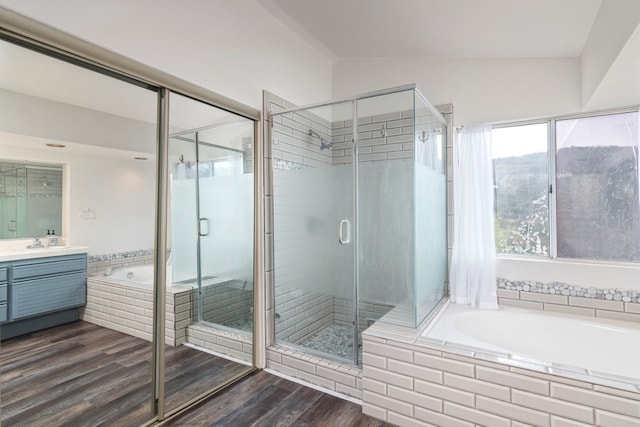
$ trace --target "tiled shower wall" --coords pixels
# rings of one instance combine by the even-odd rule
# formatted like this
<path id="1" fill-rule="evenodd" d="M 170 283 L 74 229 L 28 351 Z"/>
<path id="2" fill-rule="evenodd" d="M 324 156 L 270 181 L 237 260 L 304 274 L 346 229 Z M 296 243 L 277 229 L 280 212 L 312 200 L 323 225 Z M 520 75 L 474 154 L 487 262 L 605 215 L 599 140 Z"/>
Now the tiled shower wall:
<path id="1" fill-rule="evenodd" d="M 358 118 L 358 139 L 359 162 L 378 161 L 383 161 L 395 159 L 413 159 L 414 153 L 414 111 L 405 111 Z M 353 134 L 352 120 L 331 122 L 332 129 L 333 153 L 333 164 L 351 163 L 353 158 L 352 138 Z"/>
<path id="2" fill-rule="evenodd" d="M 273 220 L 270 215 L 273 211 L 273 179 L 271 173 L 272 168 L 288 170 L 312 167 L 324 167 L 352 162 L 352 120 L 331 122 L 308 111 L 302 111 L 274 117 L 271 125 L 272 139 L 265 141 L 265 174 L 267 221 L 266 233 L 267 269 L 272 270 Z M 275 292 L 275 307 L 267 306 L 271 316 L 275 316 L 277 325 L 285 324 L 284 329 L 279 327 L 275 339 L 293 342 L 306 338 L 332 322 L 350 323 L 353 304 L 349 299 L 329 296 L 321 293 L 300 289 L 300 280 L 314 280 L 291 275 L 279 278 Z M 359 118 L 359 162 L 382 161 L 393 159 L 413 159 L 414 118 L 412 110 L 395 113 Z M 387 304 L 372 302 L 360 302 L 359 328 L 362 330 L 393 308 Z M 266 109 L 274 112 L 295 106 L 271 94 L 265 94 Z M 320 150 L 320 138 L 308 134 L 310 129 L 334 144 L 331 150 Z M 273 288 L 273 271 L 267 271 L 267 283 Z M 295 262 L 290 260 L 281 260 L 280 262 Z M 291 242 L 293 246 L 301 242 Z M 280 264 L 284 269 L 289 266 Z M 381 134 L 384 129 L 385 137 Z"/>

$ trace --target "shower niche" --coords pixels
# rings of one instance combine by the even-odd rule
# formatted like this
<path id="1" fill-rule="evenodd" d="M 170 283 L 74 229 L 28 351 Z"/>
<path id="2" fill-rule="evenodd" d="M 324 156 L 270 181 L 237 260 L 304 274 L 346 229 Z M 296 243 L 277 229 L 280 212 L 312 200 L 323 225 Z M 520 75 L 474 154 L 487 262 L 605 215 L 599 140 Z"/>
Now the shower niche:
<path id="1" fill-rule="evenodd" d="M 356 365 L 361 364 L 360 334 L 377 320 L 415 329 L 447 293 L 446 154 L 446 121 L 413 86 L 409 85 L 356 97 L 348 100 L 297 108 L 276 97 L 266 96 L 270 137 L 265 152 L 268 176 L 265 186 L 267 206 L 267 266 L 273 297 L 266 308 L 274 325 L 272 340 L 277 344 Z"/>

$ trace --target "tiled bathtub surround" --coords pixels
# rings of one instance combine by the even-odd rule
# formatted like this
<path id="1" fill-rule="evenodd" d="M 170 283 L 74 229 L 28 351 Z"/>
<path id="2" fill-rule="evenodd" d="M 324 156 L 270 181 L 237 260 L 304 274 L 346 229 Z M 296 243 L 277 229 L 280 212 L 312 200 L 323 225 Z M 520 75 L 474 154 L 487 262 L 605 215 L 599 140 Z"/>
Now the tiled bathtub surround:
<path id="1" fill-rule="evenodd" d="M 585 288 L 556 282 L 548 284 L 532 281 L 517 281 L 500 278 L 497 280 L 499 304 L 531 309 L 537 309 L 574 314 L 640 322 L 640 292 L 619 289 Z"/>
<path id="2" fill-rule="evenodd" d="M 136 288 L 125 283 L 120 284 L 109 278 L 98 276 L 90 276 L 87 281 L 87 305 L 80 310 L 81 320 L 151 341 L 152 337 L 153 307 L 153 293 L 151 288 Z M 167 344 L 174 346 L 184 343 L 186 339 L 185 329 L 191 322 L 192 305 L 190 288 L 182 288 L 167 291 L 165 330 Z"/>
<path id="3" fill-rule="evenodd" d="M 526 360 L 511 359 L 507 363 L 499 356 L 424 338 L 415 338 L 412 332 L 378 324 L 363 334 L 364 352 L 363 385 L 363 409 L 365 413 L 401 426 L 492 426 L 503 427 L 533 425 L 538 426 L 640 426 L 640 389 L 637 384 L 600 380 L 596 383 L 584 372 L 561 370 L 550 365 L 532 363 Z"/>

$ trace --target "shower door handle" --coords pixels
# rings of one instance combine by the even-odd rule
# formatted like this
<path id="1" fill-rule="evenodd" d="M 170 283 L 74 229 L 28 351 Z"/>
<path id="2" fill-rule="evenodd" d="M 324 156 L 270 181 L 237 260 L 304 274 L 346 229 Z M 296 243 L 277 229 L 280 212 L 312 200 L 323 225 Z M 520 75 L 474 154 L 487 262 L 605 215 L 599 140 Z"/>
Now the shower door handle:
<path id="1" fill-rule="evenodd" d="M 338 237 L 338 239 L 340 244 L 346 244 L 350 243 L 351 237 L 351 226 L 349 221 L 345 219 L 344 219 L 339 222 Z"/>
<path id="2" fill-rule="evenodd" d="M 201 218 L 199 219 L 198 228 L 198 234 L 203 237 L 209 235 L 209 219 L 207 218 Z"/>

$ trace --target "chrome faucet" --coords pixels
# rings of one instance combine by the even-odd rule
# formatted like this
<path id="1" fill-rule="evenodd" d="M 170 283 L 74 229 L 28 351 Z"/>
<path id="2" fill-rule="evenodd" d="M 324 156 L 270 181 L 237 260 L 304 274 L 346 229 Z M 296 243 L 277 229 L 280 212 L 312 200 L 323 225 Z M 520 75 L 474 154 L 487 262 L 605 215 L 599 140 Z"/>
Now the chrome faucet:
<path id="1" fill-rule="evenodd" d="M 26 247 L 32 249 L 37 248 L 44 248 L 44 246 L 40 238 L 36 237 L 32 243 L 32 244 L 28 246 Z"/>

